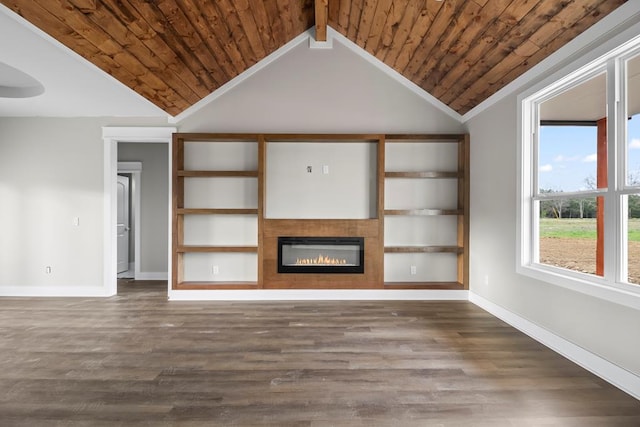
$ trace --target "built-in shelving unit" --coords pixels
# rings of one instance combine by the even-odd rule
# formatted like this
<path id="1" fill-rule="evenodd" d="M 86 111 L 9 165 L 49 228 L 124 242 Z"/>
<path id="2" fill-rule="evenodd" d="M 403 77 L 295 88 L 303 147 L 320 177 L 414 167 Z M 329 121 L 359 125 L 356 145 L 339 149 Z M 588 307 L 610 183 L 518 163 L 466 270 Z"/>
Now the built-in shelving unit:
<path id="1" fill-rule="evenodd" d="M 403 202 L 414 205 L 398 207 L 385 205 L 383 216 L 407 222 L 406 227 L 411 227 L 414 234 L 422 234 L 421 238 L 408 244 L 388 243 L 393 240 L 392 233 L 385 229 L 385 239 L 384 252 L 386 258 L 390 254 L 407 258 L 414 254 L 426 255 L 443 254 L 456 257 L 455 275 L 450 272 L 451 280 L 412 280 L 411 276 L 416 275 L 420 268 L 424 269 L 425 265 L 418 262 L 415 257 L 399 263 L 404 272 L 393 277 L 392 269 L 385 269 L 385 288 L 431 288 L 466 289 L 468 285 L 468 219 L 469 187 L 468 174 L 469 152 L 467 135 L 386 135 L 384 143 L 385 147 L 385 166 L 384 170 L 385 188 L 383 196 L 388 201 L 391 195 L 387 189 L 389 181 L 403 181 L 404 185 L 394 189 L 399 193 L 403 193 L 404 198 Z M 439 197 L 447 206 L 423 206 L 430 203 L 432 196 L 426 192 L 420 192 L 421 197 L 415 197 L 416 189 L 421 187 L 412 185 L 417 181 L 452 181 L 454 191 L 448 191 Z M 455 224 L 431 226 L 420 224 L 414 229 L 417 221 L 409 222 L 408 218 L 434 218 L 449 216 L 456 217 Z M 430 241 L 437 226 L 437 231 L 448 228 L 448 234 L 455 244 L 434 243 Z M 433 193 L 441 193 L 443 186 L 434 188 Z M 396 204 L 403 196 L 395 198 Z"/>
<path id="2" fill-rule="evenodd" d="M 175 134 L 173 140 L 173 268 L 172 289 L 248 289 L 257 288 L 260 281 L 258 266 L 261 262 L 260 255 L 260 233 L 262 197 L 262 163 L 260 159 L 264 149 L 263 141 L 256 135 L 238 134 Z M 233 180 L 242 179 L 252 179 L 256 181 L 255 207 L 236 206 L 230 207 L 190 207 L 185 196 L 190 182 L 196 179 L 214 180 L 227 179 Z M 257 222 L 255 244 L 185 244 L 185 231 L 187 219 L 194 216 L 205 217 L 213 224 L 221 218 L 243 216 L 252 218 Z M 256 274 L 253 280 L 216 280 L 217 271 L 207 271 L 210 265 L 214 270 L 219 268 L 215 259 L 211 258 L 201 262 L 206 267 L 198 269 L 211 274 L 199 274 L 212 277 L 201 277 L 196 280 L 185 280 L 190 274 L 185 269 L 189 256 L 196 254 L 223 254 L 227 256 L 237 254 L 256 254 L 255 265 Z M 243 157 L 236 169 L 191 169 L 188 163 L 206 164 L 206 156 L 223 157 L 234 151 L 232 147 L 239 143 L 255 145 L 254 153 L 240 150 L 234 155 Z M 200 148 L 201 153 L 196 153 L 189 162 L 189 154 L 195 144 L 207 144 L 207 148 Z M 227 149 L 223 152 L 217 153 L 216 146 L 223 146 Z M 200 198 L 205 197 L 215 198 L 215 195 L 200 194 Z M 246 164 L 253 165 L 253 169 L 242 169 Z"/>
<path id="3" fill-rule="evenodd" d="M 461 134 L 426 135 L 262 134 L 182 134 L 173 135 L 173 236 L 172 289 L 368 288 L 373 289 L 468 289 L 468 273 L 469 137 Z M 340 142 L 378 144 L 373 153 L 377 158 L 371 172 L 375 187 L 362 189 L 374 193 L 376 207 L 368 218 L 352 219 L 266 218 L 267 147 L 269 143 Z M 365 237 L 365 273 L 348 275 L 278 274 L 275 263 L 276 248 L 274 243 L 279 235 L 324 236 L 346 235 Z M 224 198 L 236 194 L 239 199 L 225 205 Z M 218 269 L 236 269 L 218 278 Z M 243 257 L 238 261 L 229 261 L 235 256 Z"/>

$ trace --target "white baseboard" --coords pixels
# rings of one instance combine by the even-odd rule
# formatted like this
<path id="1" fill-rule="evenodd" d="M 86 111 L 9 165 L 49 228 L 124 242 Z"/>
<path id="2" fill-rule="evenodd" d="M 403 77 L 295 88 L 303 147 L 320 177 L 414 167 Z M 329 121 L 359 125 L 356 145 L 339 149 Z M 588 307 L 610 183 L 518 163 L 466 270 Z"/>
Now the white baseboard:
<path id="1" fill-rule="evenodd" d="M 469 292 L 469 301 L 551 349 L 632 396 L 640 400 L 640 377 L 594 354 L 537 325 L 532 322 L 517 315 L 470 291 Z"/>
<path id="2" fill-rule="evenodd" d="M 138 272 L 135 276 L 135 280 L 168 280 L 168 273 L 166 272 Z"/>
<path id="3" fill-rule="evenodd" d="M 0 296 L 5 297 L 107 297 L 112 295 L 103 287 L 91 286 L 4 286 L 0 288 Z"/>
<path id="4" fill-rule="evenodd" d="M 447 300 L 468 301 L 468 291 L 464 290 L 363 290 L 341 289 L 334 290 L 324 289 L 289 289 L 283 290 L 279 289 L 261 290 L 173 290 L 169 289 L 169 299 L 176 301 L 180 300 L 185 301 L 201 300 L 220 301 L 260 301 L 325 300 Z"/>

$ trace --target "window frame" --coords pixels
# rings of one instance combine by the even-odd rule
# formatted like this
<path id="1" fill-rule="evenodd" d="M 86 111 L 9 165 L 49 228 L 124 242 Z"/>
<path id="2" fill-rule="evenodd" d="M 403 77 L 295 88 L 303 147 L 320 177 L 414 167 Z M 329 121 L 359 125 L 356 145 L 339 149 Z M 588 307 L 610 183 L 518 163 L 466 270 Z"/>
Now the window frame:
<path id="1" fill-rule="evenodd" d="M 627 185 L 627 128 L 625 119 L 627 114 L 626 89 L 627 61 L 640 54 L 640 35 L 585 65 L 558 77 L 543 86 L 518 96 L 518 154 L 519 160 L 518 187 L 517 250 L 516 272 L 529 277 L 640 309 L 640 284 L 631 284 L 626 282 L 628 266 L 627 251 L 627 205 L 625 195 L 640 194 L 640 185 Z M 540 195 L 538 183 L 538 168 L 539 104 L 596 77 L 605 72 L 606 84 L 606 98 L 608 173 L 608 187 L 594 190 L 565 192 L 552 195 Z M 604 212 L 605 222 L 604 259 L 605 265 L 603 277 L 539 263 L 539 205 L 542 200 L 577 196 L 586 197 L 603 197 L 605 205 Z"/>

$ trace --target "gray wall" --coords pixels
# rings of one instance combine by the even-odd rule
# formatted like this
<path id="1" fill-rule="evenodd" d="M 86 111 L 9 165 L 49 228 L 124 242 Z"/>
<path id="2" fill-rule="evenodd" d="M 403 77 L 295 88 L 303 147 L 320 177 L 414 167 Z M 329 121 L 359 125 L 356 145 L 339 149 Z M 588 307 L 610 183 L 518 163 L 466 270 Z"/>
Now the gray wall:
<path id="1" fill-rule="evenodd" d="M 460 132 L 462 128 L 459 122 L 441 111 L 335 40 L 331 50 L 309 48 L 305 41 L 232 89 L 201 110 L 179 124 L 181 132 L 221 132 L 225 131 L 246 132 L 323 132 L 328 133 L 351 132 L 379 132 L 394 133 L 427 132 Z"/>
<path id="2" fill-rule="evenodd" d="M 100 294 L 103 290 L 104 224 L 104 146 L 102 135 L 102 126 L 156 126 L 166 124 L 166 120 L 146 118 L 11 118 L 0 118 L 0 199 L 2 203 L 0 222 L 6 225 L 0 235 L 0 292 L 32 294 L 75 294 L 74 287 L 82 287 L 76 294 Z M 45 274 L 45 266 L 52 266 L 51 274 Z M 72 225 L 75 217 L 79 217 L 79 226 Z"/>
<path id="3" fill-rule="evenodd" d="M 0 287 L 21 287 L 44 286 L 52 287 L 81 286 L 102 287 L 103 264 L 103 147 L 101 135 L 101 119 L 0 118 L 0 199 L 2 203 L 0 222 L 3 226 L 0 239 Z M 52 274 L 45 274 L 45 266 L 52 266 Z M 79 226 L 73 226 L 73 217 L 79 217 Z"/>
<path id="4" fill-rule="evenodd" d="M 471 290 L 498 305 L 614 363 L 640 375 L 640 342 L 638 335 L 640 328 L 640 314 L 637 310 L 605 301 L 516 274 L 516 179 L 517 175 L 516 142 L 518 138 L 516 127 L 516 96 L 510 96 L 469 122 L 472 139 L 471 162 L 471 181 L 470 286 Z M 489 277 L 489 285 L 484 284 L 484 276 Z"/>
<path id="5" fill-rule="evenodd" d="M 168 222 L 168 203 L 169 198 L 168 183 L 169 176 L 168 171 L 168 144 L 152 143 L 118 143 L 118 161 L 138 161 L 142 163 L 142 171 L 140 181 L 140 199 L 141 203 L 140 210 L 140 265 L 139 269 L 141 273 L 168 273 L 168 236 L 167 232 Z"/>
<path id="6" fill-rule="evenodd" d="M 340 218 L 363 219 L 377 217 L 376 168 L 376 144 L 366 143 L 287 143 L 269 143 L 267 150 L 266 183 L 266 202 L 265 217 L 270 218 Z M 327 168 L 327 173 L 323 173 L 323 167 Z M 311 167 L 311 172 L 306 168 Z"/>
<path id="7" fill-rule="evenodd" d="M 471 138 L 471 180 L 470 287 L 471 291 L 506 309 L 631 372 L 640 375 L 640 312 L 635 309 L 516 274 L 517 182 L 519 171 L 517 149 L 520 139 L 517 126 L 518 99 L 513 93 L 477 115 L 467 122 Z M 589 61 L 588 57 L 579 57 L 578 62 L 570 64 L 566 61 L 535 80 L 530 80 L 522 91 L 542 83 L 547 84 L 558 77 L 550 74 L 565 66 L 561 75 Z M 610 32 L 606 36 L 590 45 L 588 56 L 602 55 L 608 48 L 602 43 L 611 43 L 616 32 Z M 638 34 L 637 30 L 629 33 L 629 37 Z"/>

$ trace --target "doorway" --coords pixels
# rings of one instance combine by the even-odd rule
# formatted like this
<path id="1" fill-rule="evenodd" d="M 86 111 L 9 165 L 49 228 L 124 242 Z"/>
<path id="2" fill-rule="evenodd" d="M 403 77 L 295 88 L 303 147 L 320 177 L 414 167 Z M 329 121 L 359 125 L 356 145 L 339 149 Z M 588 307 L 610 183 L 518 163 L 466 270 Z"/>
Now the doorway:
<path id="1" fill-rule="evenodd" d="M 104 227 L 104 267 L 103 280 L 106 296 L 116 295 L 117 291 L 117 275 L 118 267 L 117 244 L 117 208 L 118 144 L 122 142 L 129 143 L 159 143 L 163 145 L 169 162 L 166 168 L 166 181 L 168 188 L 168 196 L 164 202 L 168 211 L 167 220 L 164 226 L 168 242 L 168 247 L 164 255 L 167 261 L 167 271 L 161 273 L 164 279 L 171 276 L 170 250 L 171 244 L 171 229 L 170 225 L 171 211 L 170 195 L 171 191 L 171 179 L 170 181 L 172 136 L 177 131 L 176 127 L 103 127 L 104 155 L 104 184 L 105 204 Z M 161 277 L 146 277 L 146 279 L 161 279 Z"/>
<path id="2" fill-rule="evenodd" d="M 130 208 L 130 177 L 119 173 L 117 177 L 117 270 L 118 278 L 130 278 L 134 277 L 133 272 L 135 269 L 130 268 L 133 264 L 130 252 L 130 236 L 131 224 L 130 220 L 132 216 Z"/>
<path id="3" fill-rule="evenodd" d="M 118 161 L 117 166 L 117 256 L 117 278 L 123 278 L 134 279 L 140 272 L 138 261 L 140 257 L 140 215 L 140 185 L 142 174 L 142 162 L 126 162 Z M 127 190 L 128 183 L 128 195 Z"/>
<path id="4" fill-rule="evenodd" d="M 119 176 L 125 173 L 131 173 L 136 179 L 132 186 L 134 196 L 132 204 L 133 232 L 134 239 L 130 240 L 128 261 L 133 267 L 133 273 L 126 276 L 138 280 L 167 280 L 168 265 L 167 254 L 169 250 L 167 236 L 167 225 L 169 221 L 168 207 L 170 196 L 168 189 L 169 178 L 167 145 L 153 142 L 119 142 L 118 147 L 118 196 L 123 191 L 126 179 Z M 118 228 L 118 252 L 119 264 L 118 273 L 129 268 L 126 265 L 127 248 L 124 243 L 127 237 L 126 225 Z M 118 209 L 119 216 L 126 216 L 126 213 Z"/>

